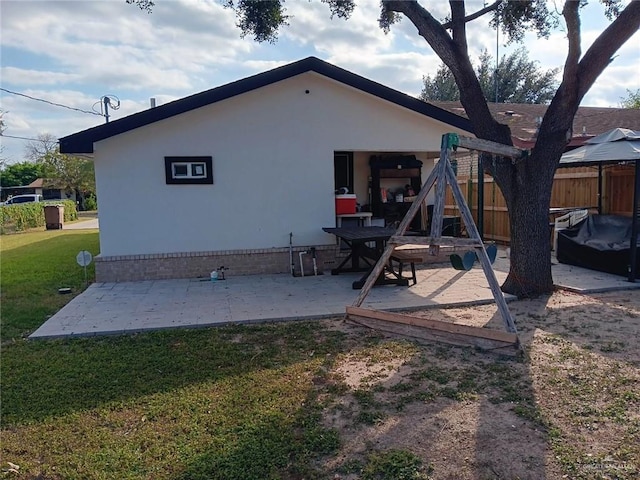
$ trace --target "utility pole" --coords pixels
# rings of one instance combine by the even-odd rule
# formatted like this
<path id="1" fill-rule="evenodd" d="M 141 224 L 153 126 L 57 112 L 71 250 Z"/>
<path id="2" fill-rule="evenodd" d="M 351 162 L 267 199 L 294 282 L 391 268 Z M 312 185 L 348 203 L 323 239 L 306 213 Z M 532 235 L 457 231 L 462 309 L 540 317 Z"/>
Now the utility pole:
<path id="1" fill-rule="evenodd" d="M 495 103 L 498 103 L 499 98 L 498 83 L 498 79 L 499 57 L 499 39 L 500 17 L 500 11 L 498 10 L 496 26 L 496 63 L 494 76 L 495 92 Z"/>
<path id="2" fill-rule="evenodd" d="M 105 117 L 106 123 L 109 123 L 110 116 L 109 109 L 114 110 L 118 110 L 120 107 L 120 101 L 117 96 L 113 95 L 105 95 L 99 98 L 101 99 L 93 105 L 93 111 Z M 95 110 L 98 104 L 100 107 L 100 111 Z"/>
<path id="3" fill-rule="evenodd" d="M 104 110 L 104 114 L 106 122 L 107 123 L 109 123 L 109 111 L 110 99 L 108 96 L 104 96 L 103 98 Z"/>

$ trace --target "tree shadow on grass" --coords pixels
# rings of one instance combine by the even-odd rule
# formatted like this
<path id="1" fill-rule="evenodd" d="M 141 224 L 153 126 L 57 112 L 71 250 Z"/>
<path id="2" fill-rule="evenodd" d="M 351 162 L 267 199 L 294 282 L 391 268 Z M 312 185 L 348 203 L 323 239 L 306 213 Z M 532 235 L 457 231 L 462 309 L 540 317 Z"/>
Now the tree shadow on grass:
<path id="1" fill-rule="evenodd" d="M 506 478 L 547 479 L 546 464 L 547 447 L 546 434 L 539 424 L 522 414 L 532 401 L 532 391 L 526 365 L 514 358 L 503 358 L 470 348 L 438 345 L 424 347 L 420 363 L 412 373 L 394 381 L 409 384 L 419 378 L 416 400 L 403 405 L 397 417 L 388 417 L 387 428 L 380 429 L 380 434 L 374 445 L 388 448 L 392 442 L 419 455 L 431 468 L 433 478 L 444 479 Z"/>
<path id="2" fill-rule="evenodd" d="M 230 435 L 230 441 L 216 445 L 211 445 L 205 451 L 188 462 L 184 471 L 175 478 L 182 480 L 229 480 L 233 479 L 258 480 L 273 478 L 315 478 L 313 462 L 322 456 L 334 452 L 340 444 L 339 434 L 336 430 L 323 428 L 319 412 L 314 412 L 317 400 L 315 391 L 311 390 L 301 407 L 289 415 L 277 412 L 257 416 L 250 422 L 243 424 L 239 435 Z"/>
<path id="3" fill-rule="evenodd" d="M 3 377 L 3 424 L 16 425 L 101 407 L 110 404 L 117 405 L 135 401 L 141 397 L 182 388 L 194 384 L 219 381 L 266 369 L 282 368 L 309 358 L 307 353 L 313 349 L 320 354 L 340 349 L 340 336 L 335 332 L 316 345 L 317 326 L 310 323 L 251 326 L 234 326 L 210 329 L 161 331 L 126 336 L 72 339 L 17 343 L 2 351 Z"/>
<path id="4" fill-rule="evenodd" d="M 631 292 L 588 295 L 561 292 L 551 296 L 511 303 L 510 308 L 514 314 L 525 354 L 522 377 L 528 379 L 512 394 L 513 410 L 520 418 L 514 424 L 511 444 L 516 451 L 523 442 L 532 453 L 531 465 L 547 458 L 542 464 L 551 478 L 567 475 L 578 478 L 632 478 L 640 472 L 640 433 L 640 420 L 636 417 L 640 402 L 640 358 L 638 354 L 640 326 L 637 321 L 640 310 L 640 298 Z M 500 478 L 513 476 L 508 469 L 511 456 L 505 455 Z M 490 413 L 481 417 L 487 425 L 480 428 L 491 432 L 495 427 Z M 534 440 L 544 434 L 546 448 L 540 450 L 541 442 Z M 479 448 L 475 458 L 482 459 L 486 454 Z M 536 429 L 527 431 L 525 420 L 529 421 Z M 497 325 L 500 320 L 494 316 L 488 325 Z"/>
<path id="5" fill-rule="evenodd" d="M 512 478 L 537 479 L 617 473 L 619 478 L 633 478 L 633 444 L 640 444 L 631 429 L 624 429 L 625 409 L 640 402 L 635 381 L 624 369 L 625 349 L 637 348 L 637 336 L 620 346 L 615 339 L 631 334 L 629 322 L 605 322 L 611 338 L 594 335 L 602 315 L 629 315 L 637 326 L 636 307 L 628 303 L 607 301 L 588 304 L 580 297 L 576 303 L 551 305 L 550 300 L 511 303 L 527 355 L 522 359 L 504 358 L 472 349 L 436 344 L 420 344 L 411 351 L 396 337 L 371 334 L 357 326 L 350 335 L 307 323 L 160 332 L 123 337 L 16 344 L 8 366 L 3 360 L 3 424 L 18 430 L 23 423 L 46 422 L 53 417 L 92 411 L 112 442 L 110 458 L 127 458 L 144 473 L 160 468 L 157 478 L 201 479 L 208 478 L 312 478 L 320 472 L 354 479 L 365 469 L 371 454 L 400 448 L 418 455 L 436 479 Z M 618 444 L 632 447 L 610 450 L 611 460 L 596 451 L 595 459 L 579 442 L 579 438 L 599 439 L 589 425 L 608 419 L 613 433 L 621 433 Z M 331 376 L 345 354 L 354 354 L 358 366 L 379 364 L 382 368 L 363 378 L 362 385 L 353 390 Z M 589 381 L 609 377 L 616 379 L 626 406 L 615 402 L 603 406 L 604 415 L 585 407 L 598 404 L 600 384 L 592 388 Z M 470 320 L 501 331 L 503 321 L 487 307 L 465 309 Z M 402 366 L 389 368 L 384 356 L 395 348 L 411 352 Z M 153 465 L 137 465 L 160 449 L 165 437 L 171 446 L 161 454 L 175 455 L 175 460 L 160 459 Z M 117 412 L 130 412 L 147 416 L 120 422 Z M 578 395 L 572 405 L 570 396 L 558 395 L 558 389 Z M 453 309 L 443 314 L 465 323 Z M 596 320 L 585 320 L 585 312 L 600 313 Z M 176 405 L 168 409 L 163 405 L 169 394 Z M 608 363 L 599 374 L 598 362 Z M 336 454 L 338 432 L 342 446 Z M 104 453 L 104 442 L 95 448 Z M 192 419 L 188 423 L 172 416 Z"/>
<path id="6" fill-rule="evenodd" d="M 402 338 L 392 335 L 382 335 L 379 352 L 372 348 L 369 358 L 346 360 L 352 363 L 340 371 L 362 370 L 360 384 L 351 379 L 351 387 L 338 404 L 328 408 L 329 426 L 339 426 L 342 436 L 342 446 L 338 454 L 326 461 L 327 474 L 347 475 L 339 478 L 356 479 L 370 463 L 372 457 L 395 451 L 409 452 L 422 460 L 422 466 L 414 478 L 465 479 L 504 478 L 537 479 L 549 478 L 546 462 L 549 452 L 546 430 L 535 417 L 534 398 L 527 363 L 521 359 L 500 356 L 470 348 L 423 342 L 416 344 L 416 349 L 401 365 L 381 362 L 381 368 L 367 370 L 366 365 L 376 364 L 376 359 Z M 455 321 L 454 311 L 442 310 L 438 313 L 440 320 Z M 395 478 L 390 469 L 374 478 Z M 427 317 L 434 319 L 431 310 Z"/>
<path id="7" fill-rule="evenodd" d="M 303 472 L 311 458 L 333 450 L 339 441 L 337 432 L 325 429 L 320 423 L 314 380 L 337 353 L 346 347 L 339 332 L 323 329 L 318 323 L 303 323 L 231 327 L 203 330 L 178 330 L 120 337 L 17 344 L 6 369 L 12 373 L 2 379 L 9 394 L 5 399 L 3 457 L 22 466 L 22 472 L 47 478 L 50 473 L 90 478 L 108 467 L 111 478 L 255 479 L 280 478 L 279 472 Z M 36 357 L 29 348 L 37 348 Z"/>

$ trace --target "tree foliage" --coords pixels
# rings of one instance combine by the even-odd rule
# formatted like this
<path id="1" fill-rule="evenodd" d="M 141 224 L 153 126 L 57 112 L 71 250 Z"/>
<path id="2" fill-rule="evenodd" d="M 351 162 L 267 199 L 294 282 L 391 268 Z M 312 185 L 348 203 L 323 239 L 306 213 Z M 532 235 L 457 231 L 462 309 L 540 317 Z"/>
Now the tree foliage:
<path id="1" fill-rule="evenodd" d="M 128 4 L 132 4 L 137 5 L 140 9 L 148 12 L 150 14 L 154 5 L 154 1 L 152 0 L 126 0 L 127 5 Z"/>
<path id="2" fill-rule="evenodd" d="M 501 58 L 496 71 L 494 58 L 485 49 L 479 58 L 480 63 L 475 70 L 485 98 L 498 103 L 526 103 L 545 104 L 550 102 L 557 88 L 556 76 L 559 72 L 558 68 L 541 71 L 536 61 L 529 60 L 526 48 L 521 48 L 516 51 Z M 452 73 L 446 65 L 442 63 L 433 77 L 427 76 L 422 79 L 424 83 L 420 98 L 425 101 L 460 101 L 460 93 Z"/>
<path id="3" fill-rule="evenodd" d="M 623 99 L 621 104 L 622 108 L 636 109 L 640 109 L 640 88 L 634 92 L 630 90 L 627 90 L 627 97 Z"/>
<path id="4" fill-rule="evenodd" d="M 46 133 L 38 135 L 38 140 L 30 142 L 25 149 L 25 155 L 39 166 L 46 188 L 52 188 L 61 189 L 67 192 L 74 192 L 81 203 L 85 197 L 95 192 L 95 175 L 93 162 L 87 159 L 61 154 L 56 138 L 52 135 Z"/>
<path id="5" fill-rule="evenodd" d="M 0 172 L 0 183 L 3 188 L 19 186 L 26 186 L 38 178 L 42 178 L 42 166 L 33 162 L 25 161 L 23 162 L 11 164 L 4 166 Z"/>
<path id="6" fill-rule="evenodd" d="M 40 164 L 42 166 L 45 179 L 48 186 L 61 189 L 67 191 L 73 191 L 82 196 L 84 192 L 91 192 L 95 191 L 95 181 L 93 163 L 89 160 L 59 153 L 57 151 L 41 159 Z"/>

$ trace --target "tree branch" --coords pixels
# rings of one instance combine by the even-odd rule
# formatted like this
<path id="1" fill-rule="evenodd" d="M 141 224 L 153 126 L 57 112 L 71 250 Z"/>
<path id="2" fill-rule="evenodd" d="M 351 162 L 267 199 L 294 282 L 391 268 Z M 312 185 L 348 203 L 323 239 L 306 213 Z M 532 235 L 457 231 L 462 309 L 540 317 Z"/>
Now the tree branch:
<path id="1" fill-rule="evenodd" d="M 594 42 L 585 53 L 578 66 L 578 95 L 581 100 L 595 82 L 598 77 L 613 60 L 613 56 L 617 50 L 633 36 L 637 32 L 640 27 L 640 1 L 635 0 L 630 2 L 627 6 L 620 14 L 615 21 L 611 23 Z"/>
<path id="2" fill-rule="evenodd" d="M 580 41 L 581 39 L 579 11 L 580 6 L 580 2 L 575 0 L 571 0 L 566 2 L 562 12 L 567 26 L 568 48 L 567 58 L 565 63 L 563 75 L 563 83 L 566 81 L 573 82 L 577 73 L 577 68 L 581 53 Z"/>
<path id="3" fill-rule="evenodd" d="M 418 30 L 419 35 L 423 37 L 434 50 L 437 55 L 441 58 L 445 58 L 452 55 L 452 40 L 448 33 L 436 19 L 416 1 L 396 0 L 383 0 L 383 5 L 387 10 L 405 15 L 414 25 Z"/>
<path id="4" fill-rule="evenodd" d="M 467 56 L 468 56 L 468 47 L 466 37 L 465 8 L 465 3 L 458 0 L 449 0 L 452 20 L 451 21 L 452 29 L 451 27 L 453 41 L 457 48 Z"/>
<path id="5" fill-rule="evenodd" d="M 581 59 L 580 36 L 579 2 L 575 0 L 566 1 L 563 13 L 567 24 L 569 49 L 564 69 L 562 82 L 544 117 L 539 133 L 538 138 L 546 138 L 548 142 L 552 137 L 566 145 L 572 134 L 573 117 L 580 103 L 597 78 L 609 64 L 612 56 L 640 27 L 640 1 L 634 0 L 622 11 L 618 17 L 594 42 Z"/>
<path id="6" fill-rule="evenodd" d="M 509 127 L 498 122 L 491 115 L 479 81 L 468 56 L 466 34 L 464 1 L 458 0 L 451 0 L 450 4 L 452 13 L 453 39 L 442 25 L 431 14 L 415 1 L 384 1 L 383 5 L 387 10 L 405 15 L 416 27 L 420 36 L 424 38 L 434 51 L 451 71 L 459 88 L 461 102 L 469 119 L 474 126 L 477 137 L 509 145 L 513 144 Z"/>
<path id="7" fill-rule="evenodd" d="M 495 11 L 502 2 L 502 0 L 496 0 L 493 4 L 489 5 L 474 13 L 464 18 L 464 23 L 468 23 L 492 11 Z M 452 28 L 452 22 L 448 22 L 441 25 L 446 29 Z"/>
<path id="8" fill-rule="evenodd" d="M 538 139 L 542 138 L 546 139 L 546 145 L 554 144 L 557 149 L 564 149 L 572 135 L 573 120 L 580 102 L 578 95 L 578 64 L 581 53 L 580 41 L 581 37 L 579 12 L 580 6 L 580 0 L 567 0 L 562 11 L 567 27 L 568 51 L 563 71 L 562 81 L 553 98 L 544 116 L 538 132 Z"/>

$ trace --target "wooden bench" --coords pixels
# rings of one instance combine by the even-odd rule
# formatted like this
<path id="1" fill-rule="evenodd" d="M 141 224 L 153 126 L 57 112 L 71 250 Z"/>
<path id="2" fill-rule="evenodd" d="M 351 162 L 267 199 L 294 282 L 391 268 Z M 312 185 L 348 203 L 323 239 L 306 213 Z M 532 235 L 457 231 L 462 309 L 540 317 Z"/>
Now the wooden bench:
<path id="1" fill-rule="evenodd" d="M 417 279 L 415 269 L 415 263 L 421 263 L 425 261 L 424 253 L 420 252 L 414 252 L 407 250 L 401 250 L 395 249 L 392 253 L 390 258 L 390 262 L 394 261 L 398 262 L 398 276 L 402 278 L 402 272 L 405 264 L 409 264 L 411 269 L 411 278 L 413 281 L 413 285 L 417 284 Z"/>

